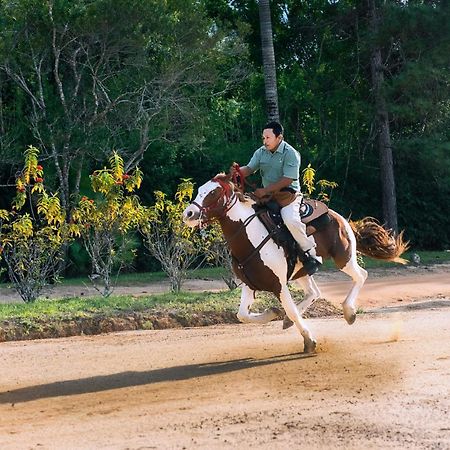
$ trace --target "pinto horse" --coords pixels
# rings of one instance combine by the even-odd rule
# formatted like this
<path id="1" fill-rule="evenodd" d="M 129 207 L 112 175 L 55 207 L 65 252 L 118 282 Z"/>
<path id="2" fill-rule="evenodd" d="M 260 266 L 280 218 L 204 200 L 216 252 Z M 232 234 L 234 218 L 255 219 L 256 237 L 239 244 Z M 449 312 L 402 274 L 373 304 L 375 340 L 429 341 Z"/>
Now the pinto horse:
<path id="1" fill-rule="evenodd" d="M 218 220 L 232 255 L 234 272 L 243 283 L 240 306 L 237 316 L 241 322 L 252 323 L 266 323 L 278 317 L 280 312 L 274 307 L 261 313 L 250 312 L 250 308 L 255 299 L 256 291 L 272 292 L 280 301 L 288 317 L 296 326 L 304 340 L 304 353 L 315 352 L 316 342 L 301 315 L 320 295 L 320 291 L 313 277 L 302 271 L 302 262 L 298 261 L 291 276 L 288 275 L 288 264 L 284 250 L 272 240 L 266 228 L 255 213 L 253 206 L 255 201 L 243 195 L 233 183 L 228 175 L 219 174 L 199 188 L 197 195 L 183 213 L 183 219 L 186 225 L 193 227 L 202 225 L 214 219 Z M 328 224 L 313 234 L 316 243 L 317 254 L 324 259 L 331 258 L 339 269 L 351 277 L 353 281 L 351 288 L 342 304 L 345 319 L 350 325 L 356 320 L 356 299 L 367 277 L 367 272 L 357 263 L 357 251 L 370 257 L 389 261 L 404 262 L 399 256 L 407 249 L 407 243 L 403 242 L 401 234 L 395 238 L 376 222 L 370 218 L 350 223 L 335 211 L 328 209 L 329 219 Z M 289 291 L 288 284 L 292 279 L 304 290 L 304 299 L 296 305 Z"/>

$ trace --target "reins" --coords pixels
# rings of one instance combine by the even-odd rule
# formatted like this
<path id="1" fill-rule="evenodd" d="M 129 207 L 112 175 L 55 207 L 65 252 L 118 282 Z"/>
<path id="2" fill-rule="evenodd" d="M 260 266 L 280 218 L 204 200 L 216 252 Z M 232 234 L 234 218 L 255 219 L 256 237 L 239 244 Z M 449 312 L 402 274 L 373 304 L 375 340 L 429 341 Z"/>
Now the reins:
<path id="1" fill-rule="evenodd" d="M 233 183 L 237 186 L 238 190 L 243 194 L 244 194 L 245 188 L 246 185 L 250 187 L 254 190 L 256 189 L 256 185 L 247 181 L 247 177 L 243 174 L 240 167 L 238 163 L 234 162 L 232 166 L 234 170 L 232 175 L 232 179 Z"/>

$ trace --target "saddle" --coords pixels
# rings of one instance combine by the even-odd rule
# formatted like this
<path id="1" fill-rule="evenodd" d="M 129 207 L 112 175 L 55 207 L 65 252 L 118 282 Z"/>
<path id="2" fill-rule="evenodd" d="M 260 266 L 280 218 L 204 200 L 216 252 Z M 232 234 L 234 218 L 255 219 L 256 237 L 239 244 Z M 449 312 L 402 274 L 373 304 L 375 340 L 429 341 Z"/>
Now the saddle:
<path id="1" fill-rule="evenodd" d="M 256 203 L 253 207 L 256 214 L 268 231 L 275 243 L 283 248 L 285 253 L 288 264 L 288 279 L 292 274 L 295 266 L 298 260 L 303 261 L 304 254 L 282 220 L 281 213 L 281 207 L 275 200 L 271 200 L 265 203 Z M 300 209 L 300 215 L 302 222 L 306 224 L 306 231 L 308 236 L 312 235 L 330 223 L 331 219 L 328 213 L 328 207 L 321 201 L 309 199 L 303 199 Z"/>

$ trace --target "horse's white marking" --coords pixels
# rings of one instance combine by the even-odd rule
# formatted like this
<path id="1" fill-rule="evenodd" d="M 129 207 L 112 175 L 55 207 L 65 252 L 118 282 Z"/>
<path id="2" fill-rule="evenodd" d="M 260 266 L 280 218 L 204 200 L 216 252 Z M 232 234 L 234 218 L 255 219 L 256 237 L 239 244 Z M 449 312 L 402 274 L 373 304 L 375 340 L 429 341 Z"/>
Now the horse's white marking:
<path id="1" fill-rule="evenodd" d="M 280 298 L 282 305 L 285 310 L 286 314 L 295 324 L 303 337 L 305 341 L 305 345 L 306 347 L 308 342 L 315 342 L 310 331 L 307 326 L 304 319 L 301 316 L 294 302 L 290 293 L 287 285 L 283 285 L 281 293 Z"/>
<path id="2" fill-rule="evenodd" d="M 200 211 L 198 207 L 194 204 L 190 204 L 183 212 L 183 220 L 185 224 L 191 227 L 195 227 L 200 225 Z M 218 187 L 218 183 L 209 181 L 199 188 L 197 195 L 192 203 L 197 203 L 198 205 L 202 205 L 203 199 L 213 190 Z"/>
<path id="3" fill-rule="evenodd" d="M 343 308 L 344 316 L 348 323 L 351 324 L 355 321 L 356 315 L 356 300 L 359 293 L 366 280 L 368 275 L 367 271 L 358 264 L 357 260 L 356 243 L 356 239 L 352 230 L 348 222 L 343 217 L 336 213 L 340 217 L 343 222 L 350 241 L 351 249 L 350 255 L 351 255 L 350 259 L 346 265 L 340 270 L 352 278 L 353 284 L 346 298 L 342 304 Z"/>
<path id="4" fill-rule="evenodd" d="M 259 253 L 264 264 L 274 272 L 280 280 L 281 285 L 287 283 L 287 263 L 285 258 L 283 249 L 276 245 L 274 241 L 270 239 L 262 248 Z M 269 233 L 265 227 L 260 221 L 255 219 L 251 221 L 245 230 L 249 240 L 255 248 L 266 238 Z M 239 202 L 230 210 L 228 214 L 229 219 L 238 222 L 239 220 L 244 221 L 255 213 L 251 205 L 253 204 L 249 202 L 243 203 Z"/>

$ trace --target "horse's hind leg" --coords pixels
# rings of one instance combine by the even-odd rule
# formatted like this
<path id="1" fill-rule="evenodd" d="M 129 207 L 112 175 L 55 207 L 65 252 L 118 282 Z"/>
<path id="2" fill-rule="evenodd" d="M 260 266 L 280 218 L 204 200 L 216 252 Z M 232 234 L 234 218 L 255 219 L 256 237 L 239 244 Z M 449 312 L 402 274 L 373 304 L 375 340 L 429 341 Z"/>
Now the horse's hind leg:
<path id="1" fill-rule="evenodd" d="M 313 277 L 306 275 L 306 276 L 295 279 L 294 282 L 301 287 L 304 293 L 304 297 L 302 301 L 296 304 L 300 315 L 302 315 L 320 296 L 320 291 Z M 283 321 L 283 329 L 286 329 L 293 325 L 293 323 L 287 315 Z"/>
<path id="2" fill-rule="evenodd" d="M 344 317 L 348 324 L 353 324 L 356 319 L 356 300 L 359 293 L 367 277 L 367 271 L 357 264 L 356 255 L 354 255 L 346 265 L 340 270 L 345 273 L 351 277 L 353 281 L 352 287 L 343 303 L 342 302 Z"/>
<path id="3" fill-rule="evenodd" d="M 274 308 L 269 309 L 261 313 L 252 313 L 249 311 L 251 306 L 255 300 L 255 291 L 251 290 L 247 285 L 243 285 L 241 295 L 241 302 L 239 308 L 237 316 L 240 321 L 246 323 L 256 323 L 265 324 L 278 317 L 280 312 Z"/>
<path id="4" fill-rule="evenodd" d="M 280 293 L 280 300 L 285 310 L 286 314 L 295 324 L 303 337 L 304 341 L 304 353 L 314 353 L 316 346 L 316 342 L 313 337 L 304 320 L 301 316 L 294 301 L 293 300 L 287 285 L 284 285 Z"/>

